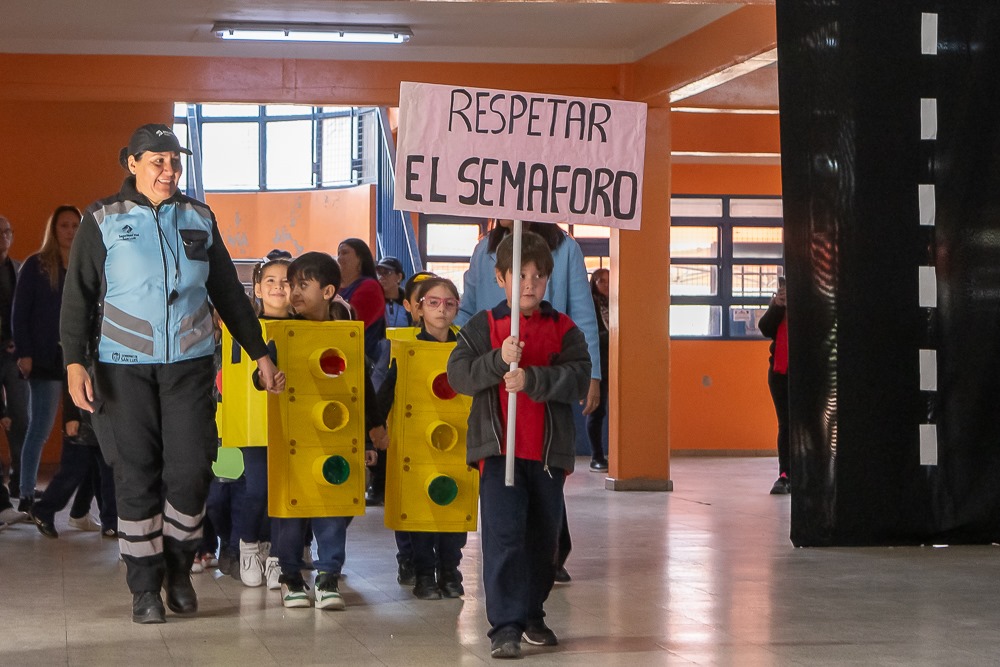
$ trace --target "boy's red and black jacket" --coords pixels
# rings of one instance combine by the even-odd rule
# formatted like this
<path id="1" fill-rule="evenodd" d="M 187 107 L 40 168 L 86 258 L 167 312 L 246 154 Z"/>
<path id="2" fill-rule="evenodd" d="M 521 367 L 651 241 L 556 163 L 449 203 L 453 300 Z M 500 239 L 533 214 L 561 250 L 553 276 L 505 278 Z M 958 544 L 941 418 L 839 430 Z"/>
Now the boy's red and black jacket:
<path id="1" fill-rule="evenodd" d="M 542 448 L 542 462 L 547 466 L 573 471 L 575 459 L 575 429 L 571 405 L 587 396 L 591 372 L 590 356 L 583 334 L 567 316 L 556 311 L 547 302 L 543 302 L 537 319 L 528 325 L 522 315 L 521 327 L 523 333 L 543 348 L 540 352 L 547 356 L 549 364 L 525 367 L 525 395 L 533 401 L 544 404 L 544 428 Z M 467 461 L 470 465 L 488 457 L 501 455 L 504 441 L 500 389 L 504 374 L 509 371 L 509 365 L 502 359 L 500 349 L 493 346 L 493 327 L 506 320 L 506 332 L 510 331 L 510 311 L 505 302 L 492 310 L 479 312 L 459 331 L 457 345 L 448 362 L 448 381 L 455 390 L 473 397 L 467 436 Z M 532 340 L 525 340 L 526 346 L 532 344 Z"/>

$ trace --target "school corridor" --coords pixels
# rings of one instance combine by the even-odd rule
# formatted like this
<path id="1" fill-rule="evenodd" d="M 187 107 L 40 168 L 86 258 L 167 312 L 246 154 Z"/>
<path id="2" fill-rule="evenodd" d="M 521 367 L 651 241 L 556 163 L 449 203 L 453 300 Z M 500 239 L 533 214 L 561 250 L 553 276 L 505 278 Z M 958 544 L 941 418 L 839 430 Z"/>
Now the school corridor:
<path id="1" fill-rule="evenodd" d="M 776 465 L 773 458 L 678 457 L 672 463 L 673 493 L 605 492 L 603 476 L 587 472 L 584 458 L 566 485 L 574 549 L 567 566 L 574 581 L 556 587 L 548 603 L 548 622 L 560 637 L 560 646 L 549 649 L 525 646 L 525 665 L 740 665 L 994 665 L 1000 648 L 1000 553 L 997 546 L 794 549 L 788 539 L 789 497 L 767 495 Z M 463 565 L 467 595 L 459 600 L 419 601 L 397 583 L 392 533 L 382 527 L 382 508 L 373 508 L 350 527 L 343 589 L 348 606 L 343 612 L 282 608 L 277 592 L 247 588 L 214 570 L 192 576 L 202 604 L 197 618 L 179 618 L 169 613 L 166 625 L 133 625 L 116 542 L 68 528 L 66 512 L 57 516 L 58 541 L 41 536 L 32 524 L 18 524 L 0 534 L 0 665 L 339 665 L 366 666 L 477 665 L 491 662 L 482 593 L 478 536 L 471 534 Z"/>

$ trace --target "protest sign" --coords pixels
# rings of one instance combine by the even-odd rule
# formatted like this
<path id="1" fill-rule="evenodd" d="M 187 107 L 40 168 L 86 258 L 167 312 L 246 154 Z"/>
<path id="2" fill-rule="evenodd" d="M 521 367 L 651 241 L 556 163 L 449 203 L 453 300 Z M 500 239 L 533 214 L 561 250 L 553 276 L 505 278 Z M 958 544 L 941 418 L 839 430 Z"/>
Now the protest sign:
<path id="1" fill-rule="evenodd" d="M 641 217 L 642 173 L 645 143 L 646 105 L 641 103 L 420 83 L 402 82 L 400 92 L 400 122 L 397 144 L 395 207 L 400 210 L 442 214 L 609 226 L 624 229 L 639 229 Z"/>

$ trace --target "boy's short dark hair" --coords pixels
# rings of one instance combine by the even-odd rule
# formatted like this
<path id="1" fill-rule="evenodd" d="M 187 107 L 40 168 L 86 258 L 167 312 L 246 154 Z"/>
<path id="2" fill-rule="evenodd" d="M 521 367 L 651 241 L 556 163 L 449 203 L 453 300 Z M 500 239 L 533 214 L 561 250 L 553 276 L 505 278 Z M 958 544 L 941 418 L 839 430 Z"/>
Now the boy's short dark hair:
<path id="1" fill-rule="evenodd" d="M 553 270 L 554 262 L 551 251 L 546 241 L 538 234 L 531 232 L 523 232 L 521 244 L 521 266 L 533 261 L 543 276 L 550 276 Z M 508 234 L 500 243 L 497 249 L 496 270 L 505 276 L 508 272 L 512 271 L 513 257 L 513 244 L 514 238 L 513 234 Z"/>
<path id="2" fill-rule="evenodd" d="M 327 253 L 313 251 L 304 253 L 289 264 L 287 274 L 289 283 L 296 279 L 317 280 L 321 288 L 332 284 L 338 292 L 341 280 L 341 273 L 338 262 Z"/>

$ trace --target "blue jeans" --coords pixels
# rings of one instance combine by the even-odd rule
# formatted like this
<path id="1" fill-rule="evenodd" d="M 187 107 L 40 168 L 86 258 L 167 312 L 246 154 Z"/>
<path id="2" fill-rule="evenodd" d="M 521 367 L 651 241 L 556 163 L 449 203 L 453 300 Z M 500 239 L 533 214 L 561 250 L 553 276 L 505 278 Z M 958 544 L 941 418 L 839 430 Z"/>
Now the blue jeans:
<path id="1" fill-rule="evenodd" d="M 287 518 L 273 519 L 278 528 L 276 536 L 272 534 L 272 544 L 279 560 L 282 575 L 293 578 L 301 576 L 300 570 L 303 566 L 303 548 L 307 527 L 310 523 L 317 545 L 318 557 L 314 563 L 318 572 L 327 572 L 340 576 L 346 557 L 346 531 L 353 517 L 316 517 L 309 519 Z"/>
<path id="2" fill-rule="evenodd" d="M 21 453 L 20 492 L 22 498 L 34 498 L 34 492 L 42 450 L 51 432 L 62 393 L 62 382 L 58 380 L 46 380 L 29 378 L 29 419 Z"/>
<path id="3" fill-rule="evenodd" d="M 518 632 L 523 631 L 527 623 L 544 618 L 543 605 L 553 586 L 555 573 L 554 556 L 564 508 L 563 487 L 566 475 L 562 469 L 551 469 L 551 474 L 545 471 L 542 462 L 515 459 L 515 486 L 505 486 L 505 456 L 485 458 L 480 484 L 483 572 L 487 617 L 491 627 L 490 638 L 503 628 L 515 628 Z"/>
<path id="4" fill-rule="evenodd" d="M 268 496 L 267 447 L 243 447 L 239 449 L 243 452 L 245 486 L 241 504 L 233 509 L 235 522 L 234 532 L 238 539 L 248 543 L 253 543 L 270 540 L 270 523 L 267 510 Z"/>

